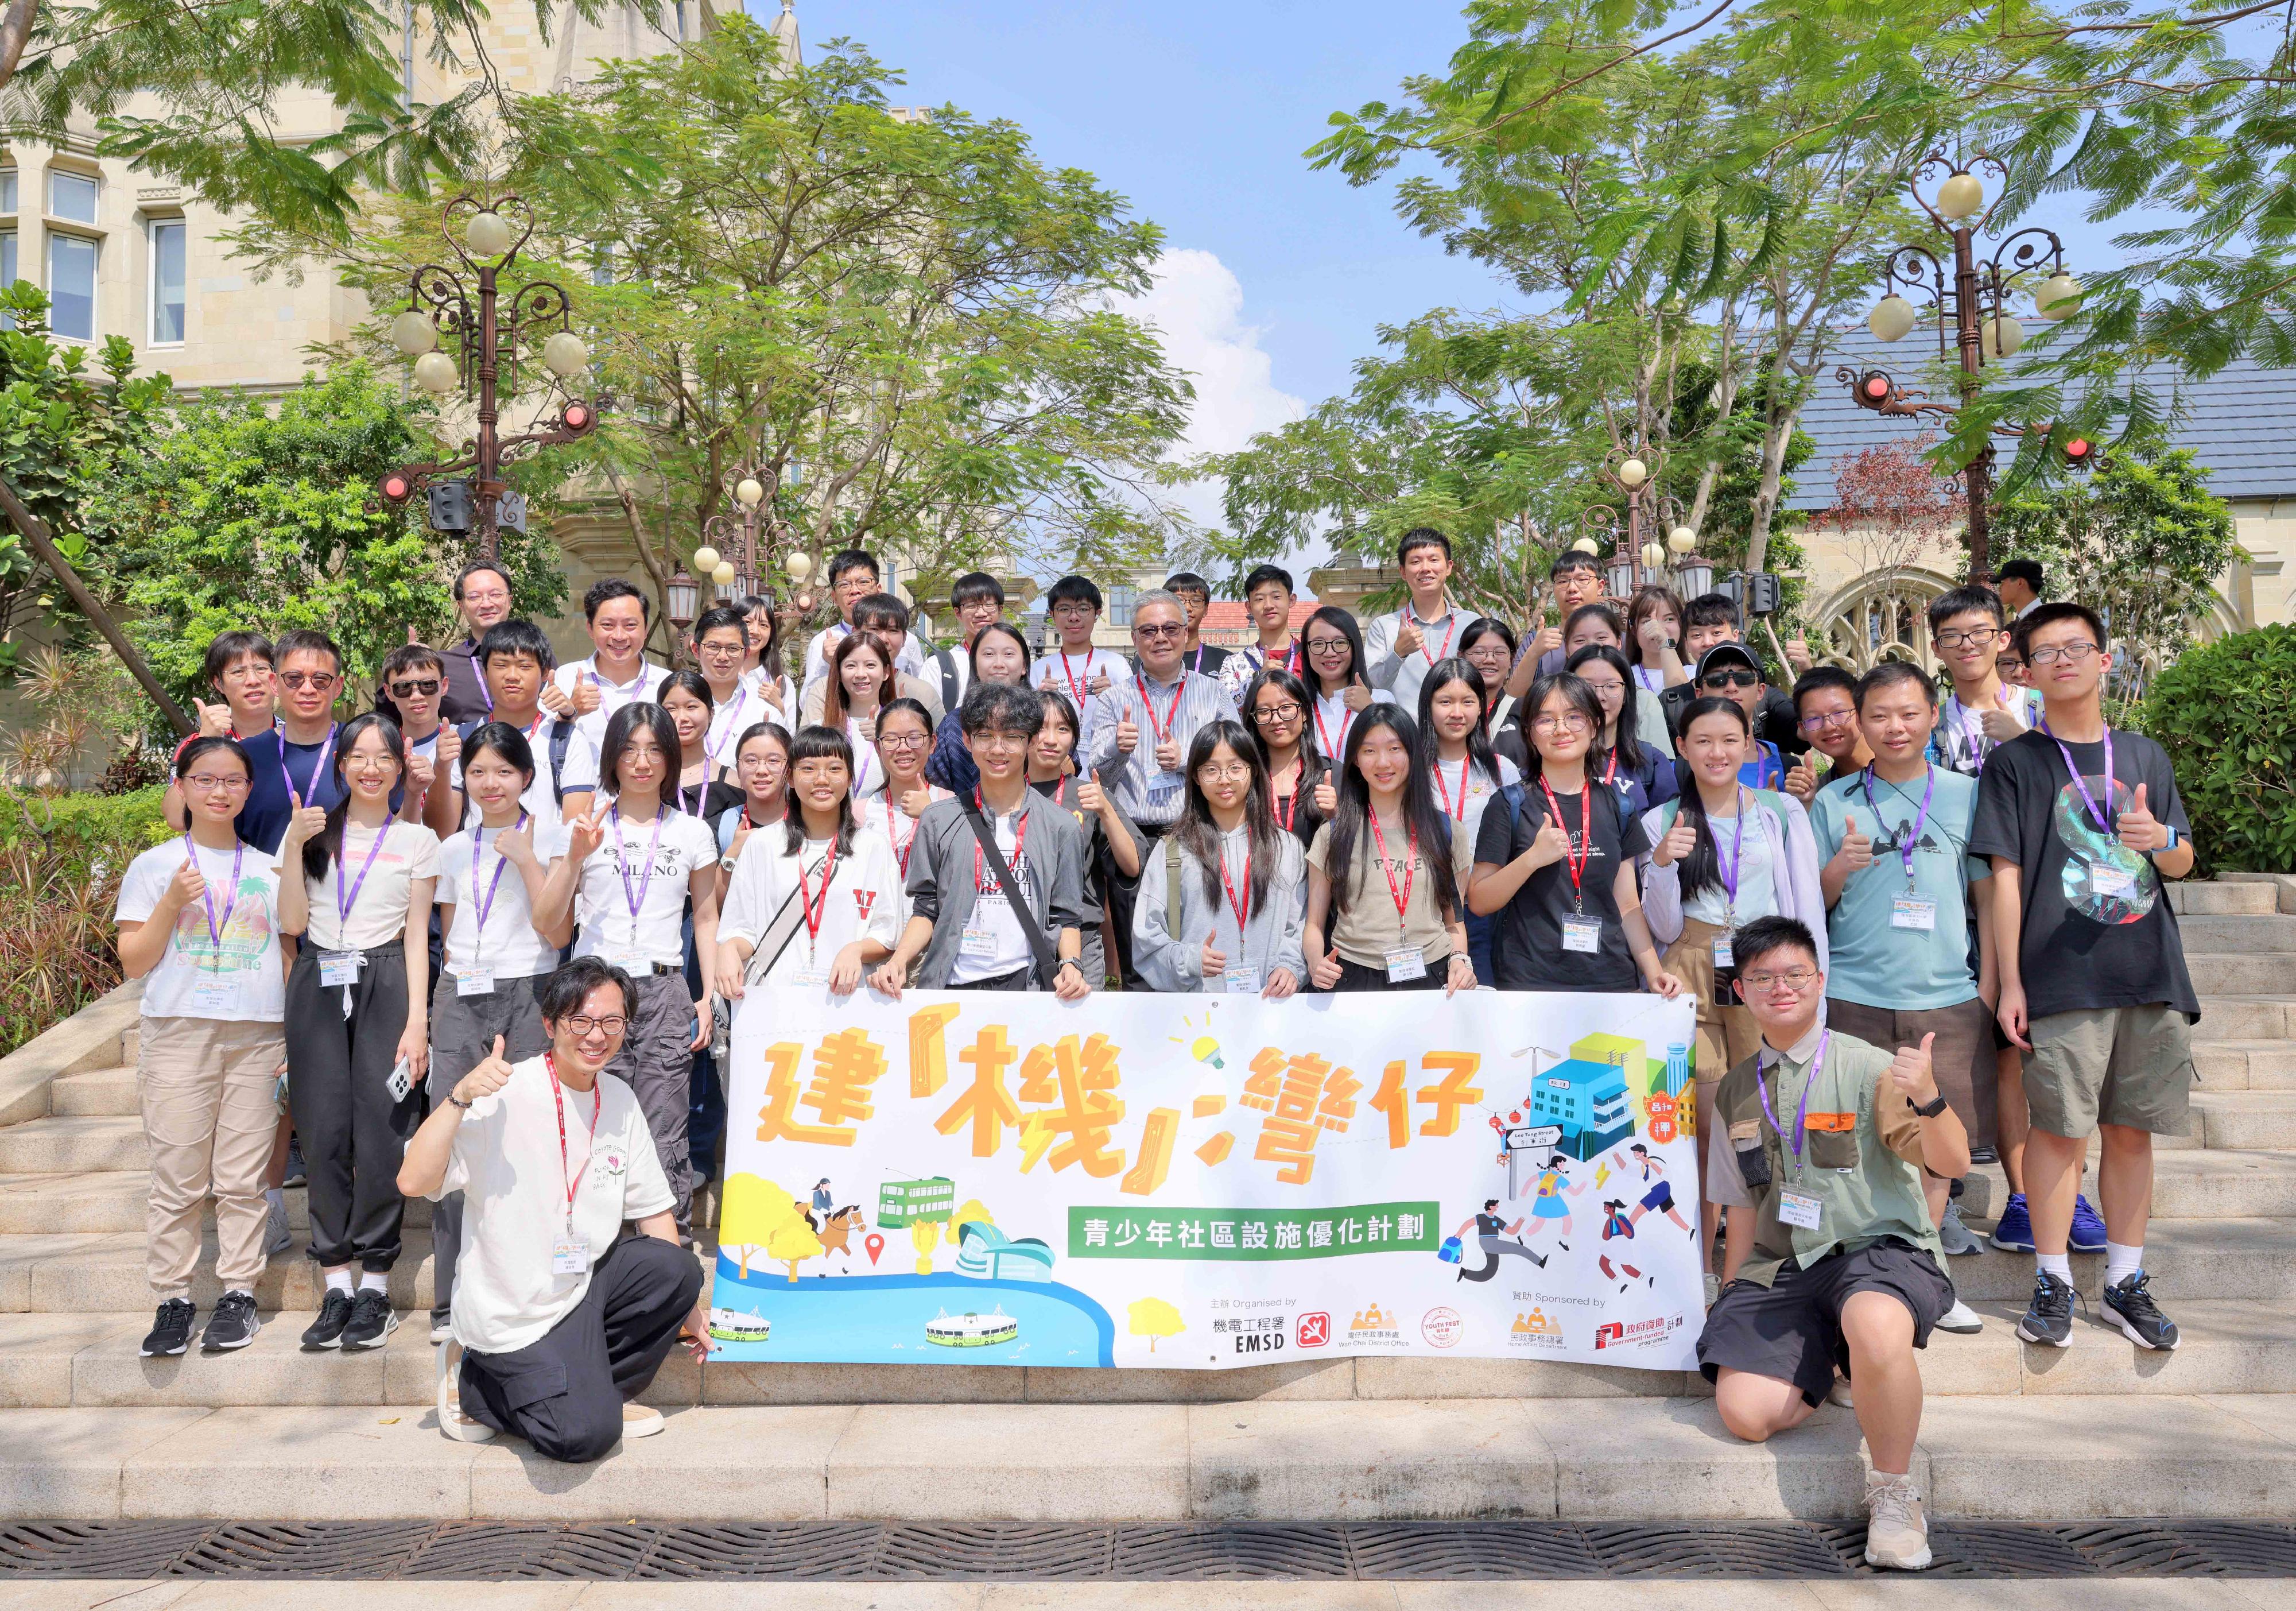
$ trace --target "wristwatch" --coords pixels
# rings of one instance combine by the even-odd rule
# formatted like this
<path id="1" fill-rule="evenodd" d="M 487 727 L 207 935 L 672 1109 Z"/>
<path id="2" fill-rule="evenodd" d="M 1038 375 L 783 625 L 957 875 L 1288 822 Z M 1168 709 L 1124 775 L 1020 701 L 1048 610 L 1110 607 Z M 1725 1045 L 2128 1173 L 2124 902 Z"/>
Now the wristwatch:
<path id="1" fill-rule="evenodd" d="M 2154 854 L 2175 850 L 2179 843 L 2179 837 L 2174 825 L 2164 823 L 2161 826 L 2166 837 L 2163 844 L 2155 851 Z"/>
<path id="2" fill-rule="evenodd" d="M 730 872 L 737 869 L 737 859 L 731 855 L 721 857 L 719 863 L 722 869 Z"/>
<path id="3" fill-rule="evenodd" d="M 1908 1097 L 1908 1105 L 1916 1115 L 1926 1118 L 1936 1117 L 1944 1112 L 1948 1105 L 1945 1095 L 1941 1092 L 1926 1105 L 1914 1105 Z"/>

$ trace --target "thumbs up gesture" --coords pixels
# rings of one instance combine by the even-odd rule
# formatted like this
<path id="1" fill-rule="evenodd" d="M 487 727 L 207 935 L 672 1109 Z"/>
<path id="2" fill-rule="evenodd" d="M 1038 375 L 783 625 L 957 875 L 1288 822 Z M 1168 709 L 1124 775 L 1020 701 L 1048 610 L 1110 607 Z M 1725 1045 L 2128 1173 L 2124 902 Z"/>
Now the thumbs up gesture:
<path id="1" fill-rule="evenodd" d="M 2167 837 L 2164 826 L 2147 807 L 2147 785 L 2140 782 L 2134 790 L 2132 803 L 2120 813 L 2117 824 L 2117 834 L 2123 847 L 2142 853 L 2165 848 Z"/>
<path id="2" fill-rule="evenodd" d="M 1336 814 L 1338 807 L 1338 795 L 1332 773 L 1326 771 L 1318 780 L 1312 793 L 1312 802 L 1316 812 L 1327 818 Z"/>
<path id="3" fill-rule="evenodd" d="M 1685 814 L 1678 814 L 1666 834 L 1652 852 L 1652 862 L 1660 867 L 1671 866 L 1685 859 L 1694 849 L 1697 834 L 1695 824 Z"/>
<path id="4" fill-rule="evenodd" d="M 1897 1051 L 1887 1073 L 1895 1089 L 1915 1106 L 1924 1106 L 1935 1099 L 1939 1092 L 1931 1064 L 1931 1048 L 1937 1035 L 1932 1032 L 1924 1035 L 1919 1047 L 1903 1047 Z"/>
<path id="5" fill-rule="evenodd" d="M 210 703 L 195 699 L 193 703 L 198 717 L 200 736 L 229 736 L 232 731 L 232 715 L 228 703 Z"/>
<path id="6" fill-rule="evenodd" d="M 1132 719 L 1128 707 L 1125 714 L 1120 718 L 1117 730 L 1117 746 L 1119 752 L 1128 756 L 1136 749 L 1140 735 L 1139 725 Z"/>
<path id="7" fill-rule="evenodd" d="M 499 1035 L 495 1038 L 492 1052 L 479 1063 L 455 1088 L 454 1097 L 457 1102 L 471 1103 L 498 1091 L 510 1079 L 512 1068 L 505 1057 L 504 1039 Z"/>
<path id="8" fill-rule="evenodd" d="M 1857 818 L 1851 813 L 1846 818 L 1844 836 L 1835 857 L 1848 872 L 1861 871 L 1874 864 L 1873 838 L 1859 830 Z"/>
<path id="9" fill-rule="evenodd" d="M 1329 990 L 1338 983 L 1341 976 L 1341 958 L 1336 947 L 1332 947 L 1326 955 L 1311 961 L 1308 967 L 1310 982 L 1317 990 Z"/>

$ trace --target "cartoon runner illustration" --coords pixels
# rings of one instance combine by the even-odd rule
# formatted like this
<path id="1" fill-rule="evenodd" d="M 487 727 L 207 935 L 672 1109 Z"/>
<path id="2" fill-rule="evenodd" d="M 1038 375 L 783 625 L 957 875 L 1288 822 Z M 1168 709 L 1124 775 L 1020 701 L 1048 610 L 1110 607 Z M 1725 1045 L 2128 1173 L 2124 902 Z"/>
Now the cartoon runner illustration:
<path id="1" fill-rule="evenodd" d="M 1604 1221 L 1601 1234 L 1603 1239 L 1606 1241 L 1615 1237 L 1624 1239 L 1632 1239 L 1636 1234 L 1633 1222 L 1626 1214 L 1624 1199 L 1612 1199 L 1603 1202 Z"/>
<path id="2" fill-rule="evenodd" d="M 1635 1163 L 1639 1166 L 1641 1179 L 1651 1186 L 1631 1213 L 1630 1224 L 1638 1224 L 1644 1214 L 1654 1210 L 1663 1213 L 1694 1239 L 1698 1230 L 1680 1215 L 1665 1173 L 1665 1164 L 1649 1153 L 1644 1144 L 1636 1143 L 1628 1149 L 1636 1155 Z M 1631 1168 L 1617 1152 L 1611 1158 L 1623 1174 Z"/>
<path id="3" fill-rule="evenodd" d="M 1540 1227 L 1557 1221 L 1557 1246 L 1562 1251 L 1569 1251 L 1569 1237 L 1572 1233 L 1572 1213 L 1564 1197 L 1583 1195 L 1587 1188 L 1587 1183 L 1568 1184 L 1567 1160 L 1561 1153 L 1552 1154 L 1536 1180 L 1534 1206 L 1530 1216 Z"/>
<path id="4" fill-rule="evenodd" d="M 1495 1278 L 1504 1256 L 1521 1256 L 1543 1269 L 1547 1260 L 1528 1248 L 1520 1239 L 1510 1239 L 1521 1229 L 1523 1221 L 1520 1217 L 1512 1224 L 1505 1224 L 1496 1212 L 1499 1199 L 1486 1199 L 1481 1212 L 1464 1221 L 1453 1234 L 1464 1239 L 1471 1227 L 1476 1233 L 1479 1244 L 1489 1260 L 1480 1270 L 1470 1271 L 1462 1265 L 1455 1279 L 1480 1282 Z"/>

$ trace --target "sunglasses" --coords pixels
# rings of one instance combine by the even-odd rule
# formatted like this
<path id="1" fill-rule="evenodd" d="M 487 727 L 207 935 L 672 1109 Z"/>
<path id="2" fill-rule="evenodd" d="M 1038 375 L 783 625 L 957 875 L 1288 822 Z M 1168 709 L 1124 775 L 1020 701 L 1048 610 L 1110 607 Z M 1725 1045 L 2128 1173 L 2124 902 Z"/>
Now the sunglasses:
<path id="1" fill-rule="evenodd" d="M 1714 671 L 1701 678 L 1699 686 L 1709 688 L 1749 688 L 1759 686 L 1761 679 L 1759 673 L 1747 670 L 1733 668 Z"/>
<path id="2" fill-rule="evenodd" d="M 437 695 L 442 686 L 439 678 L 422 678 L 394 683 L 390 684 L 390 691 L 395 698 L 427 697 Z"/>
<path id="3" fill-rule="evenodd" d="M 279 679 L 285 686 L 294 689 L 308 688 L 322 691 L 334 686 L 340 679 L 335 673 L 289 672 L 279 675 Z"/>

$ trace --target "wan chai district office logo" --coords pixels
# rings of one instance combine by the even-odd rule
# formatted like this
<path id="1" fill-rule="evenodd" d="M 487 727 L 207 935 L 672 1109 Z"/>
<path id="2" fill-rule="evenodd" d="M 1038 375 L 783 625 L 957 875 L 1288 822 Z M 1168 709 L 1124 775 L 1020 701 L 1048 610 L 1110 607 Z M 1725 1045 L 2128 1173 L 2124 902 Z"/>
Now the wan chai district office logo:
<path id="1" fill-rule="evenodd" d="M 1351 1319 L 1347 1340 L 1350 1346 L 1400 1346 L 1404 1341 L 1394 1312 L 1385 1311 L 1375 1300 L 1355 1312 Z"/>

